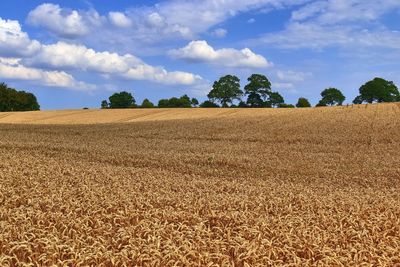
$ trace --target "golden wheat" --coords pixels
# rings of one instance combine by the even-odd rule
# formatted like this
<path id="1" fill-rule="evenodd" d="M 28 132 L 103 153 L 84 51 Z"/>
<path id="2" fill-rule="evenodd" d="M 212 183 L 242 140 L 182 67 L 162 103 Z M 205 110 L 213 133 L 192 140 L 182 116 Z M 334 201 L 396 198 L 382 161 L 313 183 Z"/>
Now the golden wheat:
<path id="1" fill-rule="evenodd" d="M 0 124 L 0 266 L 277 266 L 342 266 L 400 266 L 400 104 L 376 105 L 296 110 L 226 109 L 81 111 L 9 113 L 0 118 L 0 122 L 18 122 L 18 124 Z"/>

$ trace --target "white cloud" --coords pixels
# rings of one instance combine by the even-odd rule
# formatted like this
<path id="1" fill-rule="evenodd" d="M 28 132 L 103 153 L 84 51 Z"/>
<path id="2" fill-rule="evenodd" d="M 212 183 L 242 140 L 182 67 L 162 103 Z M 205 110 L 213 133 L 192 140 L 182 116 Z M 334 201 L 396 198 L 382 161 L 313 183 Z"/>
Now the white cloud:
<path id="1" fill-rule="evenodd" d="M 132 22 L 124 13 L 118 12 L 109 12 L 108 16 L 111 23 L 115 26 L 122 28 L 126 28 L 132 26 Z"/>
<path id="2" fill-rule="evenodd" d="M 291 71 L 283 71 L 279 70 L 278 72 L 277 70 L 277 76 L 279 80 L 289 82 L 301 82 L 305 80 L 308 76 L 309 77 L 313 75 L 310 73 L 299 72 Z"/>
<path id="3" fill-rule="evenodd" d="M 375 30 L 362 29 L 347 25 L 329 26 L 324 26 L 314 23 L 305 23 L 293 22 L 284 31 L 275 33 L 270 33 L 261 38 L 254 41 L 254 43 L 266 43 L 280 48 L 291 49 L 308 48 L 317 50 L 332 46 L 353 47 L 378 47 L 385 48 L 400 49 L 400 32 L 385 29 Z"/>
<path id="4" fill-rule="evenodd" d="M 19 59 L 14 59 L 0 58 L 0 76 L 5 79 L 24 80 L 36 82 L 38 84 L 46 86 L 55 87 L 62 87 L 71 89 L 84 90 L 91 90 L 95 89 L 95 86 L 84 83 L 85 82 L 76 81 L 73 76 L 62 71 L 44 71 L 40 69 L 26 67 L 21 64 Z"/>
<path id="5" fill-rule="evenodd" d="M 321 49 L 332 46 L 358 49 L 361 47 L 375 47 L 395 49 L 400 49 L 400 32 L 388 29 L 381 21 L 381 17 L 387 13 L 400 10 L 400 1 L 396 0 L 383 0 L 379 1 L 361 0 L 321 0 L 311 2 L 292 12 L 291 20 L 287 25 L 285 30 L 279 32 L 269 33 L 258 39 L 253 43 L 260 43 L 272 45 L 279 48 L 292 49 L 302 48 Z"/>
<path id="6" fill-rule="evenodd" d="M 294 84 L 289 82 L 285 83 L 282 83 L 278 82 L 276 83 L 272 83 L 272 87 L 278 89 L 292 89 L 294 88 Z"/>
<path id="7" fill-rule="evenodd" d="M 264 9 L 274 10 L 304 3 L 311 0 L 248 0 L 244 1 L 230 0 L 168 0 L 152 5 L 129 8 L 125 10 L 117 10 L 101 16 L 93 7 L 88 10 L 76 10 L 65 8 L 55 4 L 43 4 L 38 6 L 30 12 L 27 22 L 46 30 L 53 35 L 66 39 L 74 39 L 89 47 L 96 47 L 97 49 L 119 51 L 123 53 L 128 53 L 140 55 L 158 55 L 162 53 L 169 42 L 179 39 L 190 40 L 200 38 L 200 35 L 208 32 L 218 24 L 241 13 Z M 214 32 L 215 37 L 223 37 L 226 33 L 221 30 Z"/>
<path id="8" fill-rule="evenodd" d="M 382 0 L 378 1 L 364 0 L 319 0 L 308 4 L 292 13 L 292 20 L 301 21 L 311 19 L 321 24 L 334 24 L 346 22 L 352 22 L 357 21 L 358 23 L 363 22 L 373 22 L 386 13 L 394 10 L 400 8 L 400 2 L 396 0 Z"/>
<path id="9" fill-rule="evenodd" d="M 216 50 L 212 47 L 205 41 L 193 41 L 183 48 L 171 50 L 169 53 L 172 57 L 179 59 L 183 59 L 196 62 L 206 62 L 227 67 L 239 67 L 260 68 L 267 67 L 273 64 L 269 62 L 262 56 L 256 54 L 249 49 L 245 48 L 241 50 L 237 50 L 232 48 L 225 48 Z"/>
<path id="10" fill-rule="evenodd" d="M 0 56 L 14 57 L 17 56 L 27 56 L 31 55 L 40 49 L 40 43 L 34 40 L 30 40 L 29 36 L 24 32 L 22 32 L 21 27 L 18 21 L 10 20 L 4 20 L 0 18 Z"/>
<path id="11" fill-rule="evenodd" d="M 33 56 L 24 60 L 24 64 L 31 66 L 50 68 L 77 69 L 85 71 L 93 71 L 103 73 L 110 73 L 108 74 L 125 72 L 129 69 L 131 65 L 138 64 L 142 62 L 141 60 L 132 55 L 127 55 L 121 56 L 115 53 L 106 52 L 98 52 L 83 45 L 70 44 L 63 42 L 59 42 L 51 45 L 43 45 L 41 50 Z"/>
<path id="12" fill-rule="evenodd" d="M 252 24 L 256 22 L 257 21 L 253 18 L 249 19 L 247 22 L 248 24 Z"/>
<path id="13" fill-rule="evenodd" d="M 170 84 L 178 84 L 189 85 L 197 83 L 202 79 L 200 76 L 190 73 L 178 71 L 169 72 L 162 67 L 157 67 L 147 64 L 140 59 L 130 54 L 121 55 L 107 51 L 99 52 L 82 45 L 60 42 L 48 45 L 42 45 L 36 41 L 31 41 L 28 35 L 21 31 L 21 27 L 17 21 L 5 21 L 0 19 L 0 37 L 2 41 L 0 44 L 0 56 L 7 58 L 8 62 L 2 61 L 2 73 L 5 78 L 42 81 L 44 84 L 65 87 L 71 86 L 71 88 L 84 88 L 85 84 L 74 81 L 73 77 L 65 72 L 67 70 L 77 70 L 97 73 L 101 75 L 107 75 L 111 78 L 123 78 L 137 80 L 146 80 L 159 83 Z M 11 52 L 14 50 L 18 52 Z"/>
<path id="14" fill-rule="evenodd" d="M 215 29 L 214 31 L 212 31 L 211 35 L 213 35 L 213 36 L 218 38 L 222 38 L 226 37 L 226 36 L 228 32 L 226 29 L 220 28 Z"/>
<path id="15" fill-rule="evenodd" d="M 35 67 L 57 69 L 74 69 L 95 72 L 102 74 L 107 74 L 134 80 L 147 80 L 167 84 L 181 84 L 188 85 L 197 82 L 201 77 L 190 73 L 182 72 L 169 72 L 161 67 L 155 67 L 147 64 L 138 58 L 130 54 L 120 55 L 116 53 L 104 52 L 99 52 L 82 45 L 69 44 L 64 42 L 59 42 L 52 45 L 43 45 L 41 50 L 35 55 L 29 58 L 23 59 L 24 65 Z"/>
<path id="16" fill-rule="evenodd" d="M 97 12 L 88 12 L 84 14 L 84 15 L 75 10 L 70 10 L 62 8 L 58 5 L 54 4 L 46 3 L 40 5 L 30 12 L 27 19 L 27 22 L 34 26 L 40 26 L 45 28 L 54 34 L 61 37 L 66 38 L 76 38 L 80 36 L 83 36 L 89 33 L 89 23 L 97 23 L 100 18 Z"/>

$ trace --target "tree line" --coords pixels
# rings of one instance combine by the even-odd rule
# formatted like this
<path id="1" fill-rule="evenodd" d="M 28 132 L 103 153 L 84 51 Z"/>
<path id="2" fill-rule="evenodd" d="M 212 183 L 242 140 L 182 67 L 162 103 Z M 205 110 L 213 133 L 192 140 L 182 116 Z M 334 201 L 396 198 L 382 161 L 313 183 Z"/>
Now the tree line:
<path id="1" fill-rule="evenodd" d="M 237 76 L 231 75 L 227 75 L 214 82 L 211 90 L 207 96 L 209 99 L 200 104 L 197 99 L 184 95 L 179 98 L 175 97 L 159 100 L 158 105 L 153 104 L 150 100 L 146 99 L 138 106 L 132 94 L 124 91 L 116 93 L 109 97 L 109 101 L 103 100 L 101 104 L 101 108 L 182 108 L 200 107 L 204 108 L 231 107 L 237 107 L 244 108 L 248 107 L 255 108 L 300 108 L 311 107 L 309 100 L 301 96 L 295 105 L 285 103 L 283 96 L 278 92 L 272 91 L 272 84 L 265 75 L 259 74 L 253 74 L 246 80 L 248 81 L 243 90 L 241 89 L 240 80 Z M 395 102 L 400 101 L 400 94 L 398 88 L 393 82 L 380 78 L 376 78 L 361 86 L 359 90 L 359 94 L 353 101 L 354 104 L 370 103 Z M 339 106 L 343 104 L 346 98 L 340 90 L 336 88 L 327 88 L 321 92 L 321 99 L 316 106 Z"/>
<path id="2" fill-rule="evenodd" d="M 8 87 L 8 85 L 4 83 L 0 83 L 0 112 L 13 111 L 29 111 L 40 110 L 40 106 L 34 94 L 23 91 L 17 91 L 16 89 Z"/>

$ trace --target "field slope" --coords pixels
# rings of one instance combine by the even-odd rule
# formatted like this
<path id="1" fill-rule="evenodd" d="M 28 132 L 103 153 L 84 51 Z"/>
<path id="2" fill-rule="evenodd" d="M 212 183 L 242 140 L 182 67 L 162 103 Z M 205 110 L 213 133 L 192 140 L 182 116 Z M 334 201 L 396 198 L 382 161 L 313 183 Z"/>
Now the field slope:
<path id="1" fill-rule="evenodd" d="M 22 266 L 25 262 L 35 266 L 65 265 L 70 266 L 261 266 L 289 265 L 354 266 L 400 266 L 400 104 L 383 104 L 376 105 L 310 109 L 270 109 L 88 110 L 11 113 L 0 113 L 0 266 Z"/>

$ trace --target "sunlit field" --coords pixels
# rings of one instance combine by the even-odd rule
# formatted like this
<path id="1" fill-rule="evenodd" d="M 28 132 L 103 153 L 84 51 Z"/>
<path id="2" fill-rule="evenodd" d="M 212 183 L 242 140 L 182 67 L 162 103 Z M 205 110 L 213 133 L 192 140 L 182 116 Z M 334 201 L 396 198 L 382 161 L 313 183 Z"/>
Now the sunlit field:
<path id="1" fill-rule="evenodd" d="M 51 111 L 0 114 L 0 266 L 177 266 L 295 266 L 308 265 L 331 266 L 395 266 L 400 264 L 400 104 L 382 104 L 304 109 L 156 109 Z"/>

